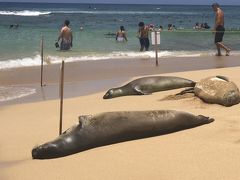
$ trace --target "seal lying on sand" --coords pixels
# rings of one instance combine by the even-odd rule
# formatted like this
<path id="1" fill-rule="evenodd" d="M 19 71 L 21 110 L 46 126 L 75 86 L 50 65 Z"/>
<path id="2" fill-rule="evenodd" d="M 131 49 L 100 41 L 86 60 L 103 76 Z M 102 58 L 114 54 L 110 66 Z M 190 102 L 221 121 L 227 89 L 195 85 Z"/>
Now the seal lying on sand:
<path id="1" fill-rule="evenodd" d="M 46 159 L 62 157 L 89 149 L 101 146 L 132 140 L 165 134 L 174 132 L 210 123 L 214 121 L 214 119 L 207 117 L 201 115 L 197 116 L 184 112 L 169 110 L 157 110 L 155 111 L 142 111 L 120 112 L 109 112 L 103 113 L 93 116 L 80 116 L 78 125 L 74 126 L 66 131 L 56 139 L 52 141 L 39 146 L 32 150 L 32 155 L 33 159 Z"/>
<path id="2" fill-rule="evenodd" d="M 240 101 L 240 93 L 238 88 L 235 83 L 231 82 L 227 77 L 221 76 L 213 76 L 215 77 L 210 77 L 203 79 L 199 82 L 197 82 L 195 87 L 193 88 L 187 89 L 179 93 L 180 94 L 189 93 L 193 93 L 205 102 L 219 104 L 225 106 L 231 106 L 239 103 Z"/>
<path id="3" fill-rule="evenodd" d="M 121 87 L 109 89 L 103 97 L 104 99 L 108 99 L 122 96 L 133 95 L 145 95 L 150 94 L 154 92 L 161 91 L 170 90 L 179 88 L 190 87 L 194 87 L 196 83 L 190 80 L 178 77 L 164 76 L 152 76 L 148 77 L 145 77 L 134 80 L 125 85 Z"/>

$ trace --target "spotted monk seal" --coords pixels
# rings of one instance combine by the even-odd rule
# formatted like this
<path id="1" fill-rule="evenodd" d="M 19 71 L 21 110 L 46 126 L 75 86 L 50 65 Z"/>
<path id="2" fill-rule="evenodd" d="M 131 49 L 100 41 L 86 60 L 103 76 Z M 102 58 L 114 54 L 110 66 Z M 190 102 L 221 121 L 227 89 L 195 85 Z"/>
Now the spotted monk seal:
<path id="1" fill-rule="evenodd" d="M 104 99 L 108 99 L 122 96 L 133 95 L 145 95 L 150 94 L 154 92 L 170 90 L 180 88 L 189 87 L 193 87 L 195 86 L 195 82 L 187 79 L 178 77 L 170 76 L 152 76 L 148 77 L 145 77 L 136 79 L 120 87 L 109 89 L 103 97 Z"/>
<path id="2" fill-rule="evenodd" d="M 89 149 L 101 146 L 132 140 L 165 134 L 174 132 L 210 123 L 214 121 L 214 119 L 200 115 L 196 116 L 192 114 L 180 111 L 166 110 L 157 110 L 153 111 L 138 111 L 108 112 L 99 114 L 92 116 L 79 116 L 79 123 L 68 130 L 54 140 L 37 147 L 32 150 L 32 155 L 33 159 L 46 159 L 62 157 Z"/>
<path id="3" fill-rule="evenodd" d="M 230 81 L 227 77 L 223 76 L 215 76 L 211 77 L 208 77 L 196 83 L 195 87 L 193 88 L 187 89 L 178 94 L 182 94 L 190 92 L 194 93 L 194 94 L 205 102 L 219 104 L 225 106 L 231 106 L 239 103 L 240 101 L 240 93 L 238 88 L 234 82 Z"/>

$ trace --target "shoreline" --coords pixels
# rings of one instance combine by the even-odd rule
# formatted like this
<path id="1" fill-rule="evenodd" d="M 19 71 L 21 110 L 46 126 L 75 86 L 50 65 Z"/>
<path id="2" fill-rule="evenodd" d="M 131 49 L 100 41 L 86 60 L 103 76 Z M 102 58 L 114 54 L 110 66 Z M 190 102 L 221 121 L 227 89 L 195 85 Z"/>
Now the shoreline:
<path id="1" fill-rule="evenodd" d="M 155 59 L 155 51 L 153 45 L 150 50 L 142 52 L 136 51 L 115 51 L 103 54 L 83 54 L 80 52 L 76 52 L 75 50 L 71 50 L 67 52 L 55 51 L 58 53 L 54 55 L 48 52 L 44 56 L 44 61 L 45 65 L 56 64 L 60 64 L 63 59 L 67 62 L 91 61 L 98 61 L 111 60 L 117 61 L 123 59 L 129 60 L 132 59 Z M 39 67 L 41 63 L 41 56 L 39 53 L 31 56 L 21 57 L 14 59 L 4 59 L 6 60 L 0 58 L 0 70 L 9 69 L 13 69 L 27 67 L 33 67 L 31 66 Z M 177 58 L 199 57 L 203 57 L 201 58 L 215 56 L 216 50 L 211 49 L 213 50 L 191 51 L 177 50 L 173 51 L 158 49 L 158 55 L 159 59 Z M 231 56 L 240 56 L 240 51 L 236 50 L 231 51 Z"/>
<path id="2" fill-rule="evenodd" d="M 231 56 L 213 57 L 193 57 L 165 58 L 159 59 L 159 66 L 155 67 L 155 59 L 125 59 L 113 60 L 91 61 L 82 61 L 65 63 L 65 78 L 64 76 L 65 84 L 64 97 L 67 98 L 81 96 L 108 90 L 110 88 L 119 86 L 131 80 L 131 78 L 141 76 L 148 76 L 158 74 L 172 73 L 190 71 L 224 68 L 240 66 L 239 56 Z M 40 67 L 25 67 L 13 69 L 8 69 L 0 71 L 0 78 L 1 86 L 23 87 L 31 88 L 36 90 L 36 93 L 22 98 L 0 102 L 0 106 L 5 105 L 33 102 L 58 98 L 58 85 L 60 70 L 60 64 L 54 64 L 50 65 L 45 65 L 44 70 L 43 81 L 46 86 L 40 88 Z"/>
<path id="3" fill-rule="evenodd" d="M 141 75 L 160 74 L 164 73 L 179 72 L 197 70 L 232 67 L 240 66 L 240 60 L 239 62 L 240 55 L 236 56 L 224 56 L 218 57 L 214 56 L 198 57 L 179 57 L 163 58 L 159 58 L 159 65 L 157 68 L 155 65 L 155 58 L 141 58 L 137 59 L 133 58 L 123 59 L 111 59 L 96 61 L 81 61 L 69 62 L 65 63 L 65 82 L 70 82 L 83 81 L 105 79 L 109 79 L 121 77 L 129 77 Z M 0 71 L 0 81 L 2 85 L 30 84 L 37 84 L 40 80 L 40 66 L 31 66 L 29 67 L 23 67 L 8 69 L 4 69 Z M 59 69 L 61 64 L 51 64 L 49 65 L 44 65 L 44 81 L 50 84 L 54 83 L 58 83 L 59 77 Z M 114 72 L 114 74 L 110 73 Z"/>

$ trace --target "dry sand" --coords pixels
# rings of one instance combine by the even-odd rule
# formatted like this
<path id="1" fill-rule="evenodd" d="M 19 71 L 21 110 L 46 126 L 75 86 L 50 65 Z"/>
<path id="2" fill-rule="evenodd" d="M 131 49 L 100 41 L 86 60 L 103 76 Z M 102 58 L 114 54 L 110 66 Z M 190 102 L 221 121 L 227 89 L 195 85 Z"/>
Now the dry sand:
<path id="1" fill-rule="evenodd" d="M 94 94 L 73 98 L 66 99 L 64 102 L 64 116 L 63 129 L 67 129 L 78 121 L 78 115 L 91 114 L 110 111 L 135 110 L 151 110 L 170 109 L 184 111 L 192 113 L 196 115 L 200 114 L 214 118 L 214 122 L 210 124 L 179 132 L 162 136 L 126 142 L 97 148 L 61 158 L 49 160 L 31 160 L 31 149 L 35 146 L 46 142 L 53 139 L 58 136 L 59 104 L 59 100 L 51 100 L 32 103 L 4 106 L 0 106 L 0 130 L 1 134 L 0 139 L 0 180 L 7 180 L 72 180 L 76 179 L 87 180 L 108 180 L 117 179 L 125 180 L 132 179 L 144 180 L 148 179 L 155 180 L 176 180 L 180 179 L 185 180 L 190 180 L 194 179 L 201 180 L 215 179 L 222 180 L 238 180 L 240 176 L 239 166 L 240 168 L 240 104 L 230 107 L 225 107 L 214 104 L 207 104 L 195 97 L 190 97 L 178 100 L 161 100 L 167 96 L 178 92 L 181 90 L 172 90 L 145 96 L 129 96 L 105 100 L 102 99 L 104 92 L 99 92 Z M 240 67 L 226 68 L 183 72 L 164 74 L 165 75 L 177 76 L 191 79 L 197 81 L 205 77 L 215 75 L 224 75 L 228 77 L 240 87 L 240 79 L 239 77 Z"/>

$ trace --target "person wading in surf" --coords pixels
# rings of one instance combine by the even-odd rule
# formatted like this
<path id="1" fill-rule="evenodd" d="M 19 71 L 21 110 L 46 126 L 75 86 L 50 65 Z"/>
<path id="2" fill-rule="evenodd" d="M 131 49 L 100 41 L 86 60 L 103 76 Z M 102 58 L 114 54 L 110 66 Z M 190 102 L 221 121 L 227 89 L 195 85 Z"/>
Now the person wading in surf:
<path id="1" fill-rule="evenodd" d="M 217 52 L 216 56 L 221 56 L 221 48 L 225 50 L 226 52 L 226 56 L 229 56 L 230 54 L 231 49 L 223 44 L 223 37 L 225 29 L 224 26 L 224 13 L 222 9 L 220 8 L 219 4 L 215 3 L 213 5 L 212 3 L 212 8 L 215 13 L 215 25 L 213 31 L 215 34 L 215 43 L 217 48 Z"/>
<path id="2" fill-rule="evenodd" d="M 58 38 L 58 43 L 61 39 L 60 48 L 60 50 L 68 50 L 72 47 L 73 37 L 71 29 L 69 27 L 70 22 L 69 20 L 65 20 L 64 25 L 61 30 L 60 34 Z"/>

